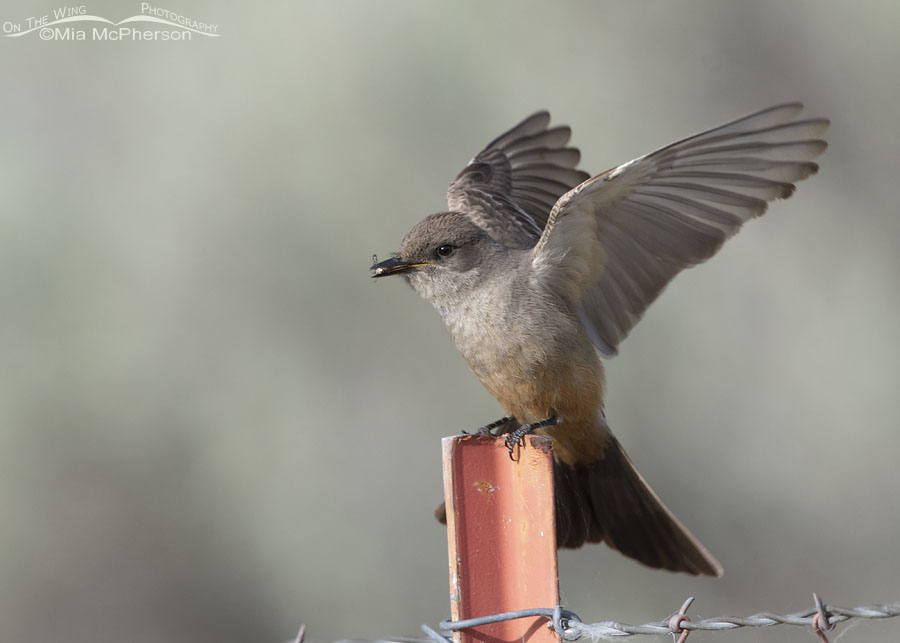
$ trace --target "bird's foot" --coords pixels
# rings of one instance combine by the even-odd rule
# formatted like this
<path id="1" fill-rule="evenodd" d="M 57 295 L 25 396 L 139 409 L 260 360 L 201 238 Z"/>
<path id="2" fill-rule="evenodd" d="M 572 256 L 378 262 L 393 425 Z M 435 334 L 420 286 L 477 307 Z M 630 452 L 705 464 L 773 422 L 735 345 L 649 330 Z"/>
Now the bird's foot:
<path id="1" fill-rule="evenodd" d="M 561 419 L 557 415 L 539 422 L 522 425 L 507 434 L 505 444 L 508 450 L 510 459 L 515 461 L 514 452 L 516 446 L 524 446 L 524 437 L 537 429 L 552 426 L 556 426 L 561 423 Z"/>
<path id="2" fill-rule="evenodd" d="M 497 435 L 504 432 L 508 432 L 513 429 L 507 426 L 515 423 L 514 417 L 507 416 L 479 428 L 473 433 L 463 430 L 461 434 L 468 435 Z M 495 430 L 501 427 L 505 428 L 495 433 Z"/>

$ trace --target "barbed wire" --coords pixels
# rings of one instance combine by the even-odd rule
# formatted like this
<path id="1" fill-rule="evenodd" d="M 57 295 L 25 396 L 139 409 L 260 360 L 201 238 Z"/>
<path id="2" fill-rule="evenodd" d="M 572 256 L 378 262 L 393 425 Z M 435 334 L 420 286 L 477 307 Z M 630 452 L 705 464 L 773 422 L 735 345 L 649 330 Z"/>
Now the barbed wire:
<path id="1" fill-rule="evenodd" d="M 815 606 L 799 612 L 784 614 L 763 611 L 744 618 L 725 616 L 693 621 L 685 614 L 694 599 L 690 597 L 672 617 L 639 625 L 632 625 L 615 621 L 604 621 L 590 624 L 582 622 L 578 616 L 560 606 L 517 611 L 461 621 L 442 621 L 439 626 L 443 632 L 438 632 L 426 625 L 421 628 L 435 643 L 449 643 L 448 636 L 454 631 L 486 624 L 526 617 L 541 616 L 548 618 L 549 623 L 564 641 L 573 641 L 589 635 L 593 640 L 636 635 L 667 636 L 680 634 L 679 643 L 683 643 L 689 633 L 696 630 L 726 631 L 747 627 L 768 627 L 778 625 L 810 626 L 823 643 L 828 643 L 826 632 L 832 630 L 836 624 L 855 618 L 866 619 L 878 619 L 900 616 L 900 603 L 868 605 L 852 608 L 825 605 L 814 592 Z"/>
<path id="2" fill-rule="evenodd" d="M 712 631 L 727 631 L 748 627 L 769 627 L 779 625 L 810 626 L 823 643 L 828 643 L 826 632 L 832 630 L 839 623 L 852 619 L 881 619 L 900 616 L 900 603 L 873 604 L 850 608 L 827 605 L 813 592 L 814 607 L 792 613 L 760 612 L 747 617 L 723 616 L 693 621 L 686 614 L 694 599 L 689 597 L 674 615 L 668 618 L 639 625 L 632 625 L 615 621 L 603 621 L 595 623 L 585 623 L 574 613 L 558 605 L 554 608 L 535 608 L 458 621 L 443 621 L 439 624 L 440 632 L 425 624 L 420 627 L 428 638 L 406 637 L 394 637 L 372 641 L 360 639 L 343 639 L 333 643 L 452 643 L 450 637 L 454 631 L 504 621 L 537 616 L 548 618 L 548 625 L 555 630 L 563 641 L 573 641 L 586 636 L 596 640 L 638 635 L 651 636 L 663 636 L 680 635 L 677 643 L 683 643 L 690 632 L 699 630 Z M 293 643 L 305 643 L 305 625 L 301 625 L 300 630 Z"/>

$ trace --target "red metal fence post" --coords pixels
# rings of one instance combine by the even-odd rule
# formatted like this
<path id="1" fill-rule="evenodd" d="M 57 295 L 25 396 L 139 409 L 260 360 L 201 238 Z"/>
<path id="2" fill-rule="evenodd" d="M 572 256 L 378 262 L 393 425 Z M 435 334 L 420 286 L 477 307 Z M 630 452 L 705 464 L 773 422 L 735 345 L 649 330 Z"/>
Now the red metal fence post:
<path id="1" fill-rule="evenodd" d="M 473 436 L 443 438 L 443 468 L 449 544 L 451 615 L 454 621 L 523 609 L 555 606 L 559 601 L 555 526 L 551 440 L 541 436 L 527 436 L 525 448 L 516 448 L 517 461 L 511 461 L 503 437 Z M 517 641 L 531 643 L 560 643 L 558 637 L 545 618 L 531 617 L 471 628 L 455 635 L 456 643 L 497 643 Z"/>

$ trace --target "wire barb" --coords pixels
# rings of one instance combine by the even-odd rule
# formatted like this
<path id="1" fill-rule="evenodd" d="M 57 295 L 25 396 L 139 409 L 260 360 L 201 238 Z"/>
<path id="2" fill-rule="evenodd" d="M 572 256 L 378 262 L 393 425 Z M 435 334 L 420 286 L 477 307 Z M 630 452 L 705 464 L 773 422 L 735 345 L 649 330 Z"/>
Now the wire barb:
<path id="1" fill-rule="evenodd" d="M 823 643 L 829 643 L 825 630 L 834 630 L 835 624 L 830 622 L 830 615 L 817 593 L 813 591 L 813 597 L 815 604 L 816 612 L 812 617 L 811 625 L 816 635 L 820 638 Z"/>
<path id="2" fill-rule="evenodd" d="M 690 618 L 686 614 L 687 609 L 689 608 L 695 597 L 689 597 L 683 604 L 680 610 L 670 618 L 668 623 L 670 632 L 674 635 L 681 633 L 677 643 L 684 643 L 690 631 L 690 630 L 684 628 L 682 624 L 689 622 Z"/>

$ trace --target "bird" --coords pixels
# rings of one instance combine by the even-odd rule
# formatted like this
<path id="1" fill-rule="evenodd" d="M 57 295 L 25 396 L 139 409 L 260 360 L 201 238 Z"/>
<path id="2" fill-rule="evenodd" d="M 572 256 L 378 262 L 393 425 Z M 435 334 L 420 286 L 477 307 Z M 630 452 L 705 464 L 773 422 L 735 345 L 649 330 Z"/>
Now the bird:
<path id="1" fill-rule="evenodd" d="M 400 275 L 439 312 L 454 343 L 477 378 L 504 409 L 505 416 L 482 430 L 506 433 L 510 448 L 529 432 L 552 438 L 557 547 L 570 549 L 601 542 L 650 567 L 695 575 L 720 576 L 724 567 L 672 513 L 638 471 L 609 426 L 604 411 L 605 380 L 603 360 L 611 358 L 650 305 L 680 271 L 706 261 L 749 220 L 764 214 L 770 201 L 791 197 L 797 182 L 818 172 L 814 158 L 826 150 L 827 118 L 801 118 L 802 102 L 777 104 L 725 124 L 682 139 L 594 176 L 578 168 L 581 152 L 570 144 L 571 128 L 551 125 L 549 111 L 536 112 L 493 140 L 463 168 L 447 190 L 448 210 L 425 217 L 404 236 L 397 253 L 371 267 L 373 278 Z"/>

